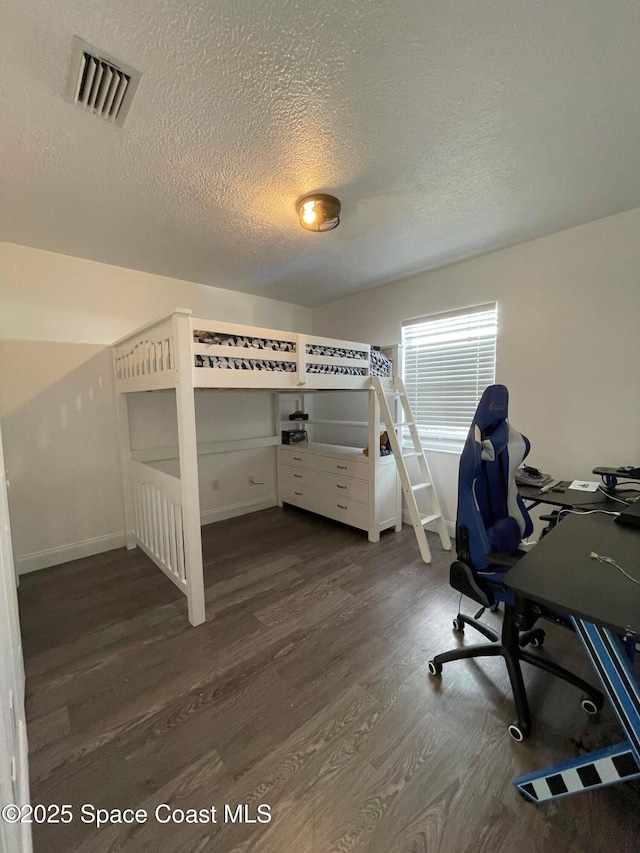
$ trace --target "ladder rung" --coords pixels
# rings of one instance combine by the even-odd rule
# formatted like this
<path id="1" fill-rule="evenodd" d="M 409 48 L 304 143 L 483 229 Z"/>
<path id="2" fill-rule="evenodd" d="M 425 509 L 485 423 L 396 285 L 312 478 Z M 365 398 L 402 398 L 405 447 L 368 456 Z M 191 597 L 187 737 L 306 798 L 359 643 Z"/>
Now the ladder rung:
<path id="1" fill-rule="evenodd" d="M 435 485 L 431 481 L 428 463 L 423 452 L 419 438 L 416 432 L 417 426 L 408 395 L 401 379 L 397 377 L 394 389 L 386 391 L 379 377 L 371 377 L 371 383 L 375 391 L 388 432 L 402 485 L 403 492 L 406 497 L 420 554 L 425 563 L 431 562 L 431 554 L 424 527 L 437 521 L 437 527 L 444 550 L 448 550 L 451 546 L 439 503 Z M 422 482 L 412 484 L 404 460 L 418 458 Z M 432 513 L 426 516 L 420 515 L 427 510 L 418 508 L 415 492 L 427 490 Z M 404 444 L 403 437 L 399 430 L 405 426 L 411 429 L 412 442 Z M 402 411 L 397 404 L 392 413 L 389 403 L 390 399 L 401 400 Z M 394 417 L 400 418 L 400 422 L 394 423 Z M 406 446 L 408 452 L 402 452 Z M 408 450 L 413 445 L 413 450 Z"/>

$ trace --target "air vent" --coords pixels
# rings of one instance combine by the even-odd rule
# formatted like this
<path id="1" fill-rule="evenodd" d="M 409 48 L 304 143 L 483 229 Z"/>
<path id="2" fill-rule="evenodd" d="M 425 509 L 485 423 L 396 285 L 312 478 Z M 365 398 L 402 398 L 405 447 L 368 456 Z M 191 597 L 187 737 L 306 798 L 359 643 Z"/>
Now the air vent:
<path id="1" fill-rule="evenodd" d="M 90 109 L 98 115 L 115 121 L 131 78 L 118 68 L 103 60 L 93 56 L 88 53 L 83 53 L 74 101 Z"/>
<path id="2" fill-rule="evenodd" d="M 73 42 L 71 65 L 67 90 L 67 95 L 72 102 L 97 115 L 118 125 L 122 125 L 130 106 L 141 75 L 136 71 L 93 48 L 76 37 Z"/>

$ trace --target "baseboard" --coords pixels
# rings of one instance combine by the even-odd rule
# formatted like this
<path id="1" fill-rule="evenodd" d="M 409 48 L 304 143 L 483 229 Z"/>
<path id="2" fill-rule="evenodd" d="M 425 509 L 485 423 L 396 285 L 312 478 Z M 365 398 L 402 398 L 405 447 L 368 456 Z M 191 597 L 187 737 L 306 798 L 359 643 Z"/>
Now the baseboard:
<path id="1" fill-rule="evenodd" d="M 402 514 L 402 520 L 404 524 L 412 525 L 412 521 L 408 510 L 403 507 Z M 455 538 L 455 523 L 449 521 L 445 521 L 448 533 L 453 538 Z M 435 522 L 433 522 L 425 526 L 426 531 L 437 533 Z"/>
<path id="2" fill-rule="evenodd" d="M 125 543 L 124 531 L 111 534 L 20 556 L 15 559 L 17 568 L 20 575 L 123 547 Z M 234 504 L 219 508 L 207 510 L 201 513 L 201 525 L 207 524 L 277 506 L 277 496 L 273 494 L 264 497 Z"/>
<path id="3" fill-rule="evenodd" d="M 277 496 L 273 494 L 265 497 L 255 499 L 201 512 L 201 525 L 204 525 L 254 512 L 272 507 L 277 505 Z"/>
<path id="4" fill-rule="evenodd" d="M 118 548 L 123 547 L 125 543 L 123 532 L 118 532 L 40 551 L 27 554 L 16 558 L 15 562 L 20 575 L 25 574 L 42 569 Z"/>

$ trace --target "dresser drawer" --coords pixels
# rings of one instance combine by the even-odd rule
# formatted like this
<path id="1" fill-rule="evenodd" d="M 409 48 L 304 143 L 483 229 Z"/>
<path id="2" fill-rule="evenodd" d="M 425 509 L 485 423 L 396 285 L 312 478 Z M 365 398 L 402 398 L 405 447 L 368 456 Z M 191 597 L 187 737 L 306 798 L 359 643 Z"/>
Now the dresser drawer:
<path id="1" fill-rule="evenodd" d="M 317 455 L 299 450 L 294 450 L 279 448 L 280 457 L 280 461 L 282 465 L 297 467 L 317 468 L 319 458 Z"/>
<path id="2" fill-rule="evenodd" d="M 289 483 L 299 487 L 303 485 L 310 488 L 319 489 L 341 497 L 346 497 L 367 503 L 368 497 L 369 485 L 367 481 L 342 477 L 319 471 L 285 465 L 280 466 L 280 478 L 282 483 Z"/>
<path id="3" fill-rule="evenodd" d="M 297 486 L 287 483 L 282 483 L 280 496 L 283 501 L 321 514 L 331 518 L 362 529 L 368 529 L 368 508 L 367 504 L 347 498 L 332 495 L 328 492 L 324 492 L 303 486 Z"/>
<path id="4" fill-rule="evenodd" d="M 351 477 L 363 480 L 368 481 L 369 471 L 367 462 L 355 462 L 348 458 L 342 459 L 334 457 L 319 457 L 318 461 L 320 470 L 340 476 L 347 477 Z"/>
<path id="5" fill-rule="evenodd" d="M 346 454 L 343 459 L 338 455 L 327 454 L 280 447 L 280 465 L 289 465 L 293 467 L 302 467 L 346 477 L 352 477 L 363 480 L 368 481 L 369 475 L 368 463 L 357 452 Z M 360 457 L 364 461 L 357 461 Z"/>
<path id="6" fill-rule="evenodd" d="M 324 493 L 321 502 L 321 507 L 319 511 L 324 515 L 347 524 L 363 529 L 368 529 L 368 519 L 369 509 L 367 504 L 347 498 L 335 497 L 328 493 Z"/>

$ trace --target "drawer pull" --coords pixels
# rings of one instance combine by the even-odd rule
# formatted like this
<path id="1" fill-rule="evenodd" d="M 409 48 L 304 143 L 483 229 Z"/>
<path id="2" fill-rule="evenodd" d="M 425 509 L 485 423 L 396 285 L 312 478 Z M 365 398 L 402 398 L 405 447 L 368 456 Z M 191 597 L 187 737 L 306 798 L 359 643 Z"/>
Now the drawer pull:
<path id="1" fill-rule="evenodd" d="M 336 484 L 337 488 L 341 489 L 346 490 L 348 487 L 344 485 Z"/>
<path id="2" fill-rule="evenodd" d="M 295 456 L 293 457 L 294 461 L 302 461 L 302 457 L 295 457 Z"/>
<path id="3" fill-rule="evenodd" d="M 342 509 L 346 510 L 348 507 L 346 505 L 342 505 L 338 503 L 337 506 Z"/>
<path id="4" fill-rule="evenodd" d="M 337 465 L 337 468 L 341 470 L 347 470 L 347 466 Z"/>
<path id="5" fill-rule="evenodd" d="M 294 494 L 300 496 L 302 496 L 302 493 L 298 491 L 295 491 L 294 489 Z"/>
<path id="6" fill-rule="evenodd" d="M 294 473 L 293 477 L 294 476 L 296 478 L 302 478 L 302 475 Z"/>

